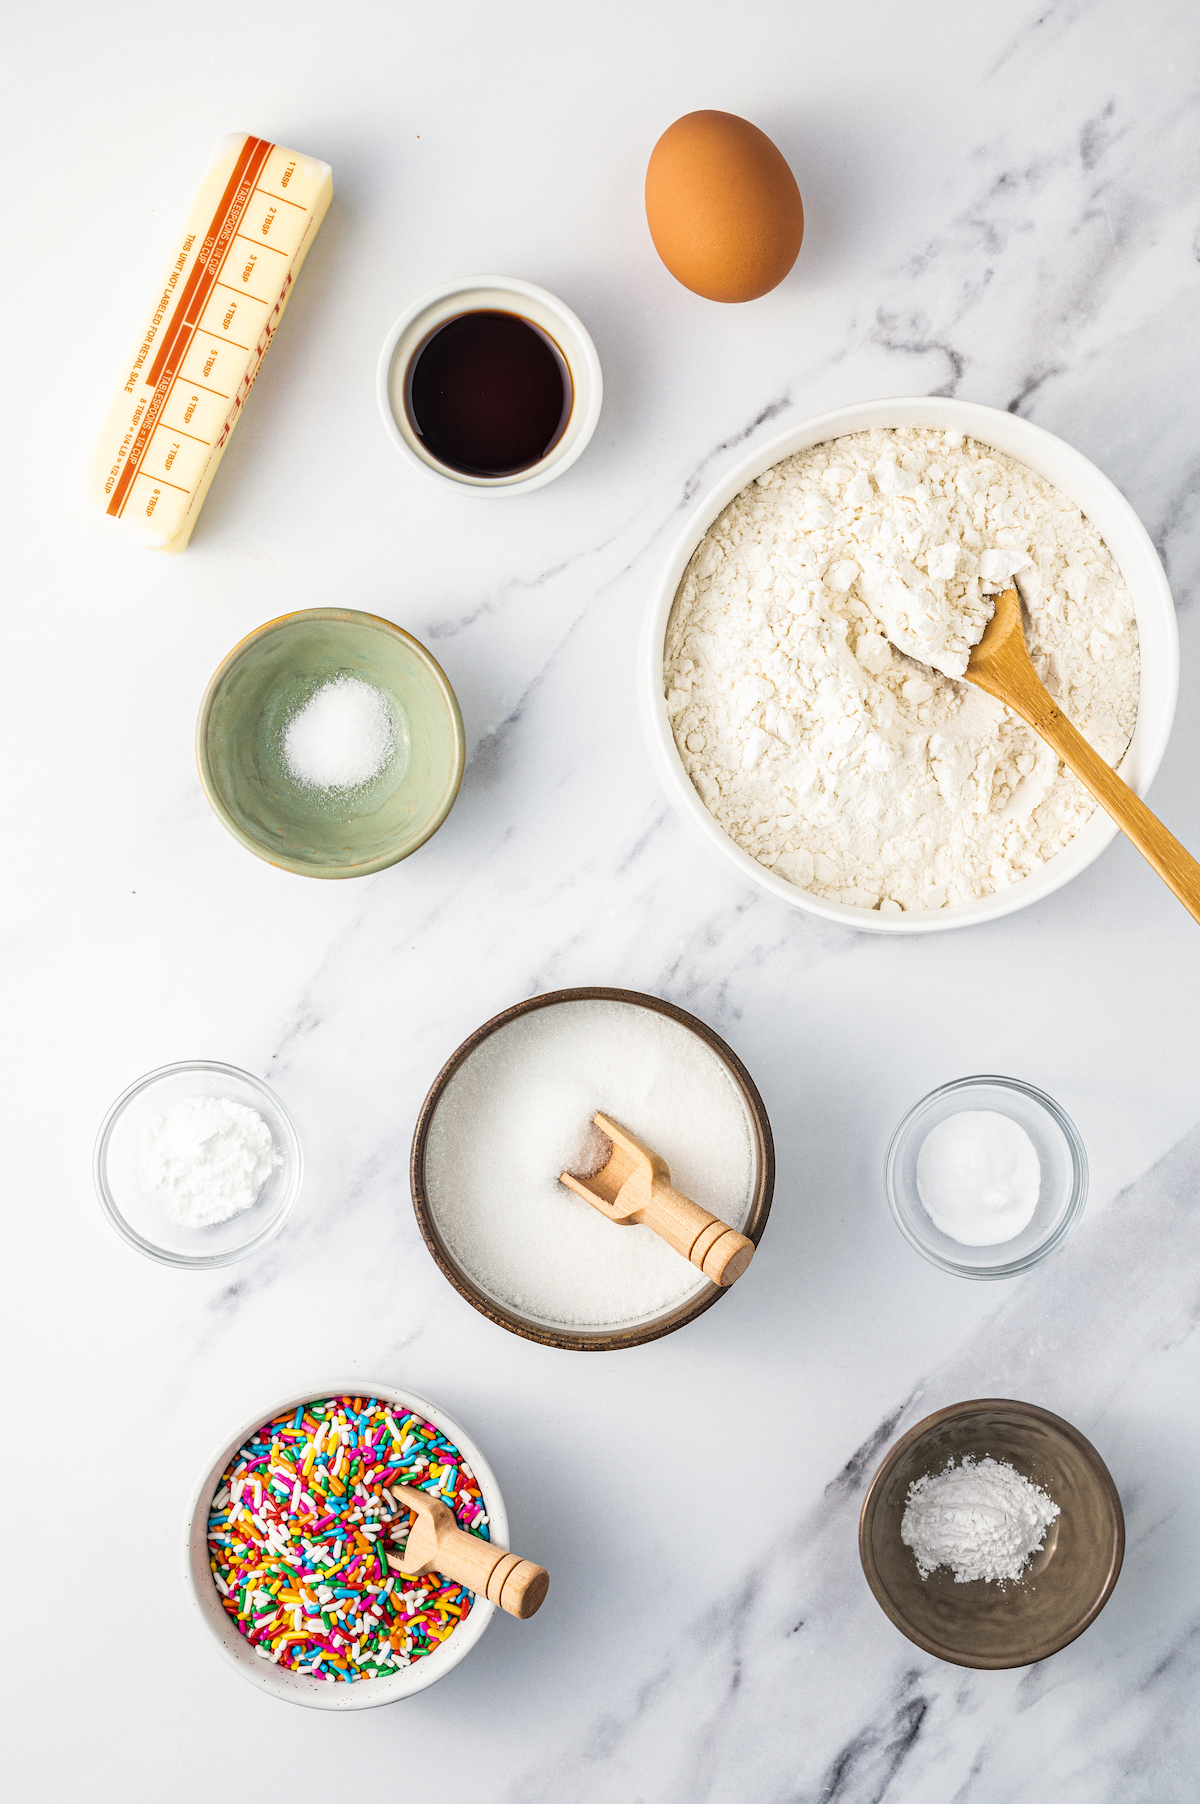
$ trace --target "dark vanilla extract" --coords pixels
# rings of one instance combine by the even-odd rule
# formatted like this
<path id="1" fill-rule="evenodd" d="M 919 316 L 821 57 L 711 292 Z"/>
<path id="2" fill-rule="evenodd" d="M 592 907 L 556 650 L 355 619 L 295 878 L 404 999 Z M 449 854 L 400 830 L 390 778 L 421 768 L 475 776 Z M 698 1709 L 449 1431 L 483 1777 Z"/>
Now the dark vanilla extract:
<path id="1" fill-rule="evenodd" d="M 411 424 L 430 454 L 449 468 L 473 476 L 498 477 L 514 475 L 539 463 L 560 439 L 571 414 L 572 382 L 563 356 L 550 336 L 521 316 L 497 311 L 472 311 L 448 321 L 431 335 L 411 364 L 406 398 Z"/>

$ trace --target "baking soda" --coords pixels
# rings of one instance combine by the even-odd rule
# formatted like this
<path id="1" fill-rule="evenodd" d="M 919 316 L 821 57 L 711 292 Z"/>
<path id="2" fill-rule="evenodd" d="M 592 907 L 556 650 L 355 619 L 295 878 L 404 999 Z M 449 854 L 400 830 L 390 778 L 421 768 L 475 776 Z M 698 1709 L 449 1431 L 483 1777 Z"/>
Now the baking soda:
<path id="1" fill-rule="evenodd" d="M 584 1174 L 596 1168 L 598 1137 L 590 1116 L 600 1109 L 667 1160 L 673 1186 L 736 1228 L 743 1228 L 751 1206 L 756 1175 L 748 1107 L 720 1058 L 689 1028 L 643 1007 L 613 1000 L 579 1000 L 534 1010 L 493 1033 L 463 1064 L 444 1092 L 429 1132 L 425 1172 L 430 1209 L 449 1249 L 478 1285 L 497 1301 L 543 1323 L 596 1328 L 628 1324 L 664 1312 L 708 1287 L 700 1272 L 644 1225 L 614 1225 L 558 1181 L 562 1169 Z"/>
<path id="2" fill-rule="evenodd" d="M 963 1110 L 944 1119 L 932 1128 L 921 1145 L 916 1164 L 916 1185 L 922 1205 L 939 1230 L 962 1245 L 989 1246 L 1012 1240 L 1028 1226 L 1035 1213 L 1040 1194 L 1041 1174 L 1037 1151 L 1025 1130 L 1009 1116 L 990 1110 Z"/>

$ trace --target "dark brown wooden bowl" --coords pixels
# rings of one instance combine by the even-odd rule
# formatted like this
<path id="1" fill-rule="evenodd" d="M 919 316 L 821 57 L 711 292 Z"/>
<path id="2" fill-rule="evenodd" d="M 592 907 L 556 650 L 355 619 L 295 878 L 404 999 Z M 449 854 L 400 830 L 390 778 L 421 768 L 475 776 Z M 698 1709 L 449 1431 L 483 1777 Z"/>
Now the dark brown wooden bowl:
<path id="1" fill-rule="evenodd" d="M 757 1247 L 769 1216 L 775 1180 L 774 1144 L 765 1105 L 748 1071 L 723 1039 L 699 1019 L 672 1004 L 648 994 L 615 988 L 587 987 L 554 991 L 528 999 L 487 1021 L 459 1047 L 436 1077 L 418 1116 L 411 1153 L 410 1176 L 413 1205 L 420 1232 L 433 1258 L 459 1294 L 489 1320 L 523 1338 L 560 1349 L 608 1351 L 641 1345 L 676 1331 L 711 1307 L 726 1291 L 712 1283 L 685 1303 L 651 1320 L 625 1329 L 581 1329 L 546 1326 L 500 1304 L 480 1289 L 443 1240 L 430 1206 L 425 1179 L 426 1151 L 431 1124 L 445 1089 L 462 1064 L 488 1036 L 518 1018 L 533 1011 L 569 1001 L 612 1000 L 640 1006 L 674 1020 L 694 1032 L 723 1061 L 747 1105 L 751 1121 L 757 1177 L 752 1206 L 743 1230 Z"/>
<path id="2" fill-rule="evenodd" d="M 886 1615 L 911 1641 L 942 1660 L 971 1668 L 994 1669 L 1017 1667 L 1041 1661 L 1069 1644 L 1091 1624 L 1111 1595 L 1122 1566 L 1125 1535 L 1122 1505 L 1110 1473 L 1094 1447 L 1068 1422 L 1037 1406 L 1007 1399 L 981 1399 L 950 1406 L 920 1421 L 892 1447 L 870 1483 L 861 1512 L 858 1546 L 866 1579 Z M 911 1483 L 967 1455 L 1005 1460 L 1048 1493 L 1061 1511 L 1019 1582 L 1005 1586 L 983 1580 L 957 1584 L 948 1568 L 939 1568 L 922 1581 L 912 1550 L 901 1541 L 900 1528 Z"/>

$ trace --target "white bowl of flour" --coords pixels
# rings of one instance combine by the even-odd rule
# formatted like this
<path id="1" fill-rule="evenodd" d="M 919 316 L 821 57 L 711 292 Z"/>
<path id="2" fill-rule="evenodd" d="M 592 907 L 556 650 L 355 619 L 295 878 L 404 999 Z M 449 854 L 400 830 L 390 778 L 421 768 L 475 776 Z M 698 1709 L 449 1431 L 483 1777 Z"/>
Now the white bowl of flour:
<path id="1" fill-rule="evenodd" d="M 916 934 L 991 920 L 1045 897 L 1087 868 L 1118 832 L 1027 730 L 981 693 L 889 648 L 914 611 L 925 609 L 936 630 L 958 610 L 968 619 L 1015 575 L 1027 596 L 1032 649 L 1048 685 L 1131 786 L 1144 795 L 1160 765 L 1173 721 L 1178 687 L 1178 639 L 1170 590 L 1152 541 L 1129 503 L 1094 464 L 1050 433 L 1014 415 L 941 396 L 862 403 L 814 418 L 748 454 L 698 506 L 667 563 L 647 615 L 640 657 L 639 696 L 651 760 L 676 810 L 750 884 L 780 901 L 859 930 Z"/>

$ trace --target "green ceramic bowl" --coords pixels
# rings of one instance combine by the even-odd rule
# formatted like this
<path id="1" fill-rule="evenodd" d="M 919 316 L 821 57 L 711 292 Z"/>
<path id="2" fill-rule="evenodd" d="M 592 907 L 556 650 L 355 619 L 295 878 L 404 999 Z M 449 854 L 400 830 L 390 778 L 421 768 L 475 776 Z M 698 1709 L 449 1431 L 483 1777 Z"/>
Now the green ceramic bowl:
<path id="1" fill-rule="evenodd" d="M 376 872 L 410 855 L 445 821 L 459 790 L 465 763 L 464 729 L 454 692 L 438 664 L 415 638 L 385 619 L 352 610 L 315 609 L 289 614 L 262 625 L 235 647 L 214 675 L 204 697 L 197 726 L 197 756 L 203 787 L 220 820 L 246 848 L 282 869 L 314 877 L 345 878 Z M 357 676 L 384 692 L 392 713 L 396 752 L 377 777 L 355 789 L 340 791 L 306 787 L 291 774 L 282 754 L 286 724 L 324 682 L 339 675 Z"/>

